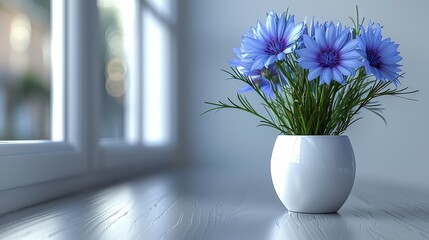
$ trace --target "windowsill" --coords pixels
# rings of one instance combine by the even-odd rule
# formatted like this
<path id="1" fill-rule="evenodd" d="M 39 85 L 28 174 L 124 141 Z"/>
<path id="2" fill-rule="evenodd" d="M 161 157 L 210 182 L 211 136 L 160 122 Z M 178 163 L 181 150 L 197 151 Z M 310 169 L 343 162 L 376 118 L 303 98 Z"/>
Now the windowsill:
<path id="1" fill-rule="evenodd" d="M 144 163 L 140 164 L 128 165 L 122 164 L 115 168 L 101 170 L 88 173 L 78 174 L 50 181 L 46 181 L 34 184 L 9 189 L 0 191 L 0 197 L 1 201 L 0 208 L 0 216 L 22 208 L 50 200 L 65 196 L 69 196 L 72 194 L 107 186 L 111 184 L 139 177 L 140 176 L 155 173 L 169 168 L 169 165 L 165 164 L 166 161 L 160 161 L 159 164 L 150 164 Z"/>

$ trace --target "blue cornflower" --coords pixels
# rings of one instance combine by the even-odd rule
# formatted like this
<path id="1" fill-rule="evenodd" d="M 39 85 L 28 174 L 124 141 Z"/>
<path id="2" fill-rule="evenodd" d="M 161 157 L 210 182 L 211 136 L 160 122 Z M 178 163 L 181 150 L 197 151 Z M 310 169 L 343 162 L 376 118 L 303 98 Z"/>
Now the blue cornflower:
<path id="1" fill-rule="evenodd" d="M 281 74 L 281 80 L 278 76 L 278 71 L 277 71 L 274 63 L 267 67 L 263 66 L 262 68 L 258 69 L 251 69 L 254 63 L 254 59 L 248 57 L 248 53 L 246 51 L 243 46 L 239 48 L 232 49 L 237 57 L 229 62 L 231 66 L 237 68 L 238 71 L 247 77 L 251 79 L 253 83 L 257 85 L 262 91 L 265 95 L 271 98 L 275 98 L 275 94 L 273 90 L 280 86 L 280 80 L 287 85 L 287 79 Z M 247 37 L 256 39 L 255 34 L 254 36 L 255 30 L 251 28 L 243 37 Z M 246 85 L 237 92 L 241 93 L 251 91 L 253 91 L 253 89 L 250 85 Z M 271 86 L 273 82 L 273 87 Z"/>
<path id="2" fill-rule="evenodd" d="M 385 82 L 388 80 L 392 81 L 396 85 L 399 83 L 398 78 L 402 76 L 398 74 L 401 72 L 399 61 L 403 58 L 399 55 L 398 48 L 399 44 L 396 44 L 389 38 L 382 40 L 381 27 L 378 23 L 373 30 L 373 23 L 370 23 L 366 32 L 363 26 L 361 26 L 361 34 L 357 38 L 359 49 L 357 50 L 363 58 L 363 64 L 366 70 L 367 75 L 373 74 L 377 80 Z"/>
<path id="3" fill-rule="evenodd" d="M 245 35 L 242 40 L 241 53 L 239 57 L 244 61 L 253 63 L 249 70 L 260 70 L 265 67 L 266 68 L 278 61 L 285 59 L 286 55 L 294 50 L 296 46 L 296 42 L 302 34 L 303 30 L 303 23 L 295 25 L 294 16 L 287 17 L 285 12 L 278 16 L 275 12 L 270 12 L 267 17 L 266 24 L 264 25 L 259 21 L 256 28 L 251 28 L 252 32 Z"/>
<path id="4" fill-rule="evenodd" d="M 308 80 L 313 80 L 320 76 L 320 84 L 327 83 L 329 85 L 332 79 L 342 84 L 345 84 L 344 76 L 351 76 L 355 74 L 355 69 L 361 66 L 360 57 L 359 53 L 356 50 L 357 44 L 356 40 L 351 39 L 351 33 L 350 28 L 342 29 L 340 24 L 335 26 L 332 22 L 328 24 L 316 24 L 314 27 L 314 38 L 307 35 L 303 36 L 305 48 L 295 50 L 299 57 L 298 62 L 305 69 L 309 69 Z"/>

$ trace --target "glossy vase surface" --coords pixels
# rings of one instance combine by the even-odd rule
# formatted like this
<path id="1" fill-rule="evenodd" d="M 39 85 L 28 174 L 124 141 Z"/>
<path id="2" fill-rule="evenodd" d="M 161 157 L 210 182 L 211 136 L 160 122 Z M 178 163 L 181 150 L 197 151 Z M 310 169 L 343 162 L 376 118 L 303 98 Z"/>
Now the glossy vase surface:
<path id="1" fill-rule="evenodd" d="M 353 149 L 350 141 L 347 136 L 304 136 L 278 135 L 273 149 L 271 161 L 271 176 L 276 193 L 283 204 L 289 211 L 305 213 L 333 213 L 338 211 L 347 199 L 351 191 L 355 177 L 355 161 Z"/>

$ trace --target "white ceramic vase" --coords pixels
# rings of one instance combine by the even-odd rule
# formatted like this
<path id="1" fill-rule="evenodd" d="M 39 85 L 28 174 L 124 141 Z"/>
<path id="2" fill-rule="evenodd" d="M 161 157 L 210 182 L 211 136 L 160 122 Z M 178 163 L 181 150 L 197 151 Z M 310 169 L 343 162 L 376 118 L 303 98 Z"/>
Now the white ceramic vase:
<path id="1" fill-rule="evenodd" d="M 333 213 L 338 211 L 347 199 L 351 191 L 354 182 L 355 174 L 355 160 L 352 146 L 347 136 L 300 136 L 278 135 L 273 149 L 271 161 L 271 174 L 274 187 L 277 194 L 284 205 L 289 211 L 305 213 Z"/>

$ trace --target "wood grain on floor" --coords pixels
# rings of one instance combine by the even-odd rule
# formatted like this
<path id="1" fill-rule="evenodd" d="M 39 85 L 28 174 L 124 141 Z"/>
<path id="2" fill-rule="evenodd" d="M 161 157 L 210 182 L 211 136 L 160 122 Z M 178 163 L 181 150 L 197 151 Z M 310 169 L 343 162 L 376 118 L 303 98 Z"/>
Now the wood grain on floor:
<path id="1" fill-rule="evenodd" d="M 356 183 L 349 199 L 337 214 L 323 214 L 319 215 L 290 213 L 281 205 L 268 181 L 264 184 L 256 184 L 247 176 L 237 178 L 212 174 L 185 172 L 178 172 L 149 177 L 82 194 L 24 209 L 7 215 L 0 218 L 0 239 L 171 239 L 253 239 L 262 240 L 285 239 L 390 239 L 429 239 L 429 194 L 424 191 L 403 189 L 392 186 L 386 187 L 381 184 Z"/>

